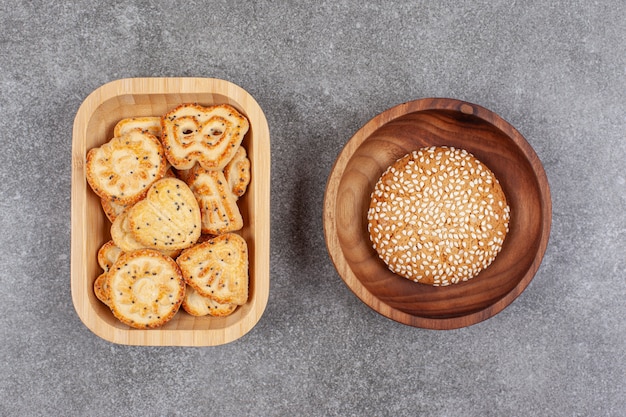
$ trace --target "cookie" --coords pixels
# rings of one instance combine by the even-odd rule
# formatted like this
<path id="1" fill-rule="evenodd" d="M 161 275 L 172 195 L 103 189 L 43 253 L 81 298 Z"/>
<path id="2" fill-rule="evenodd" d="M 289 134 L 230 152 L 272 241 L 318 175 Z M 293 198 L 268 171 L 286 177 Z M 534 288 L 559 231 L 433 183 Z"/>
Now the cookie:
<path id="1" fill-rule="evenodd" d="M 148 132 L 158 138 L 161 136 L 161 118 L 157 116 L 154 117 L 150 116 L 144 117 L 131 117 L 120 120 L 114 127 L 114 136 L 117 137 L 121 136 L 133 130 L 138 129 L 144 132 Z"/>
<path id="2" fill-rule="evenodd" d="M 128 220 L 128 211 L 123 211 L 112 223 L 110 230 L 111 237 L 116 246 L 120 248 L 124 252 L 128 252 L 139 249 L 146 249 L 145 245 L 135 239 L 130 227 Z"/>
<path id="3" fill-rule="evenodd" d="M 137 242 L 148 248 L 162 250 L 172 250 L 183 249 L 191 246 L 199 239 L 201 232 L 201 221 L 200 210 L 196 198 L 188 186 L 181 180 L 174 178 L 164 178 L 153 184 L 145 198 L 134 205 L 128 211 L 128 228 Z"/>
<path id="4" fill-rule="evenodd" d="M 237 205 L 237 201 L 222 171 L 207 170 L 198 165 L 193 168 L 193 169 L 187 180 L 190 188 L 195 196 L 199 205 L 201 213 L 201 231 L 205 234 L 217 235 L 240 230 L 243 226 L 243 219 Z"/>
<path id="5" fill-rule="evenodd" d="M 128 252 L 141 249 L 150 249 L 150 247 L 138 241 L 132 232 L 128 217 L 128 212 L 126 211 L 119 215 L 111 225 L 110 232 L 113 242 L 123 252 Z M 160 252 L 170 257 L 174 258 L 178 256 L 182 249 L 156 249 Z"/>
<path id="6" fill-rule="evenodd" d="M 109 200 L 105 199 L 101 199 L 101 205 L 105 214 L 112 224 L 118 216 L 127 209 L 133 205 L 131 204 L 120 204 L 114 201 Z M 168 168 L 164 174 L 164 178 L 168 177 L 177 178 L 172 168 L 168 163 Z"/>
<path id="7" fill-rule="evenodd" d="M 188 285 L 186 289 L 185 296 L 183 300 L 182 307 L 188 314 L 195 316 L 203 316 L 210 315 L 216 317 L 225 317 L 233 313 L 238 306 L 235 304 L 231 304 L 219 303 L 211 298 L 202 296 L 192 287 Z"/>
<path id="8" fill-rule="evenodd" d="M 102 198 L 101 201 L 101 205 L 105 214 L 111 223 L 113 223 L 117 217 L 133 204 L 120 204 L 114 201 Z"/>
<path id="9" fill-rule="evenodd" d="M 176 261 L 179 265 L 185 280 L 189 286 L 193 287 L 199 295 L 210 298 L 220 303 L 243 305 L 248 299 L 248 251 L 246 242 L 241 236 L 231 233 L 227 233 L 208 240 L 183 251 Z"/>
<path id="10" fill-rule="evenodd" d="M 113 240 L 109 240 L 99 248 L 97 255 L 98 264 L 102 268 L 104 272 L 107 272 L 113 264 L 118 258 L 123 251 L 117 246 Z"/>
<path id="11" fill-rule="evenodd" d="M 234 196 L 238 198 L 245 194 L 248 185 L 250 181 L 250 161 L 244 148 L 240 146 L 239 148 L 229 163 L 224 167 L 223 172 L 225 177 Z"/>
<path id="12" fill-rule="evenodd" d="M 416 282 L 438 286 L 450 285 L 473 278 L 490 265 L 500 251 L 508 230 L 510 210 L 503 191 L 494 174 L 482 163 L 467 151 L 450 147 L 431 147 L 412 152 L 397 161 L 386 170 L 375 185 L 367 215 L 368 230 L 373 247 L 390 270 L 396 274 Z"/>
<path id="13" fill-rule="evenodd" d="M 94 284 L 94 293 L 99 300 L 103 303 L 108 306 L 109 304 L 110 292 L 109 294 L 108 276 L 106 272 L 104 272 L 95 279 Z"/>
<path id="14" fill-rule="evenodd" d="M 120 204 L 131 204 L 141 199 L 153 183 L 164 176 L 167 165 L 163 148 L 159 140 L 155 136 L 137 129 L 119 137 L 115 137 L 108 142 L 99 147 L 89 150 L 86 159 L 86 178 L 93 191 L 101 198 Z"/>
<path id="15" fill-rule="evenodd" d="M 113 265 L 107 275 L 109 290 L 108 304 L 115 317 L 122 322 L 132 327 L 142 329 L 159 327 L 167 322 L 177 313 L 183 300 L 186 287 L 179 268 L 172 259 L 156 251 L 145 249 L 122 254 Z"/>
<path id="16" fill-rule="evenodd" d="M 162 134 L 161 138 L 167 159 L 177 170 L 190 169 L 197 161 L 204 169 L 215 170 L 222 170 L 235 154 L 249 128 L 249 121 L 233 107 L 225 104 L 206 107 L 196 104 L 183 104 L 170 111 L 161 118 Z"/>

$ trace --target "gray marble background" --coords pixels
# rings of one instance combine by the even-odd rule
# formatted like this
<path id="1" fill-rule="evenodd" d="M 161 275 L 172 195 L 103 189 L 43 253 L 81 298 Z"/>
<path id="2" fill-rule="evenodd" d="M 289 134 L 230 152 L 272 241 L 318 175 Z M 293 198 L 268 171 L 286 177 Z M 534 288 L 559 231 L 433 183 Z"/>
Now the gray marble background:
<path id="1" fill-rule="evenodd" d="M 68 415 L 365 416 L 626 416 L 626 291 L 626 139 L 626 3 L 618 0 L 526 1 L 258 1 L 148 1 L 0 2 L 0 244 L 0 416 Z M 271 293 L 265 313 L 253 331 L 231 344 L 212 348 L 134 347 L 110 344 L 91 333 L 77 317 L 70 295 L 70 188 L 72 124 L 77 108 L 90 92 L 113 79 L 149 76 L 191 76 L 224 78 L 243 87 L 255 97 L 267 115 L 272 140 Z M 431 96 L 460 98 L 493 109 L 523 133 L 544 164 L 552 190 L 554 216 L 549 248 L 534 281 L 518 299 L 498 315 L 480 324 L 453 331 L 431 331 L 400 325 L 370 310 L 349 291 L 336 273 L 326 251 L 322 228 L 322 203 L 327 176 L 339 151 L 360 126 L 380 112 L 404 101 Z"/>

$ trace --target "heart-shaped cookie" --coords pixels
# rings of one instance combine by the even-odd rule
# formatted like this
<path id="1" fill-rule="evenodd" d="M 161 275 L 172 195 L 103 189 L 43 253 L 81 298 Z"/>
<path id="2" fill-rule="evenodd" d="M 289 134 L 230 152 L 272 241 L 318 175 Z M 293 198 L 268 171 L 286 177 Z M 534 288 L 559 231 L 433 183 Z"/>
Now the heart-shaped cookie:
<path id="1" fill-rule="evenodd" d="M 174 178 L 164 178 L 154 183 L 150 189 L 145 199 L 135 204 L 128 212 L 128 218 L 129 228 L 135 239 L 148 248 L 163 250 L 183 249 L 191 246 L 199 239 L 201 232 L 201 219 L 199 206 L 194 195 L 188 186 L 181 180 Z"/>

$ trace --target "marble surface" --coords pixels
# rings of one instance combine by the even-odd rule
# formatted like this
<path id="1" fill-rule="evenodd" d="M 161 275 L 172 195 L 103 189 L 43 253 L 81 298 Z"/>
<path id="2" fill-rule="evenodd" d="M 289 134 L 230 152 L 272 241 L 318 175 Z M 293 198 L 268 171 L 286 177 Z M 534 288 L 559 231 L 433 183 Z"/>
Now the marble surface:
<path id="1" fill-rule="evenodd" d="M 388 416 L 626 416 L 626 210 L 626 108 L 626 4 L 622 1 L 443 1 L 315 2 L 185 1 L 173 7 L 169 1 L 103 2 L 0 2 L 0 137 L 4 151 L 0 155 L 0 416 L 45 415 Z M 72 123 L 78 107 L 90 92 L 112 79 L 152 76 L 191 76 L 223 78 L 242 86 L 255 97 L 267 115 L 272 140 L 271 237 L 271 293 L 264 315 L 254 330 L 231 344 L 212 348 L 134 347 L 110 344 L 91 333 L 77 317 L 70 295 L 70 190 Z M 470 327 L 451 331 L 431 331 L 400 325 L 370 310 L 349 291 L 337 274 L 326 251 L 322 227 L 322 203 L 326 180 L 339 150 L 361 125 L 390 106 L 421 97 L 454 97 L 479 104 L 500 114 L 523 134 L 542 160 L 551 186 L 554 212 L 550 243 L 536 278 L 519 298 L 495 317 Z"/>

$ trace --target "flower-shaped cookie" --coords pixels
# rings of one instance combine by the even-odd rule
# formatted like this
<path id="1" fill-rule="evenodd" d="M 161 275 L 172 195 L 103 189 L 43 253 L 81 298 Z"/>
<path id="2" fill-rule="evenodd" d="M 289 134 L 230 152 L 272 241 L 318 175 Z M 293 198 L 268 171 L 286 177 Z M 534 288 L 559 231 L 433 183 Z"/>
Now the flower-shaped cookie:
<path id="1" fill-rule="evenodd" d="M 190 169 L 197 162 L 204 168 L 210 170 L 222 170 L 235 154 L 249 128 L 249 121 L 233 107 L 225 104 L 206 107 L 196 104 L 183 104 L 164 115 L 161 119 L 162 134 L 161 138 L 167 159 L 177 169 Z"/>
<path id="2" fill-rule="evenodd" d="M 186 287 L 178 265 L 169 257 L 152 250 L 144 249 L 122 254 L 106 274 L 106 280 L 107 290 L 104 294 L 113 313 L 118 319 L 129 326 L 142 329 L 158 327 L 170 320 L 177 312 L 183 300 Z"/>
<path id="3" fill-rule="evenodd" d="M 113 139 L 99 147 L 91 149 L 87 154 L 86 161 L 86 178 L 93 191 L 100 197 L 118 204 L 132 204 L 144 197 L 152 184 L 163 177 L 167 168 L 167 163 L 161 142 L 152 134 L 136 129 Z"/>

